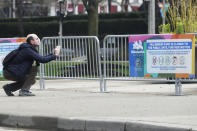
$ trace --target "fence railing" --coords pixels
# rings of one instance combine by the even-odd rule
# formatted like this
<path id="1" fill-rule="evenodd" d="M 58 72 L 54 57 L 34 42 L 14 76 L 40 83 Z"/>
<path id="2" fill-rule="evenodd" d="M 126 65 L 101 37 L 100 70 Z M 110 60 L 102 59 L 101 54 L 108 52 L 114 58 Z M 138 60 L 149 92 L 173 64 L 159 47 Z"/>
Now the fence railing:
<path id="1" fill-rule="evenodd" d="M 130 68 L 131 68 L 129 60 L 129 35 L 109 35 L 104 38 L 102 48 L 100 48 L 99 41 L 97 37 L 91 36 L 74 36 L 62 37 L 60 40 L 60 37 L 45 37 L 42 39 L 42 43 L 40 47 L 40 51 L 41 55 L 46 55 L 52 53 L 54 48 L 58 45 L 62 46 L 60 54 L 55 61 L 52 61 L 46 64 L 41 64 L 40 69 L 40 87 L 43 88 L 45 87 L 44 83 L 44 79 L 85 79 L 89 80 L 93 79 L 96 80 L 100 80 L 100 91 L 103 92 L 107 91 L 106 84 L 107 80 L 117 80 L 124 81 L 122 80 L 139 81 L 146 81 L 175 82 L 175 87 L 178 87 L 178 94 L 182 93 L 179 90 L 181 86 L 180 79 L 176 79 L 171 77 L 160 78 L 136 77 L 130 77 Z M 196 79 L 181 79 L 181 81 L 188 81 L 186 82 L 196 81 Z"/>
<path id="2" fill-rule="evenodd" d="M 44 37 L 41 42 L 42 43 L 40 49 L 41 56 L 42 55 L 46 55 L 52 53 L 54 48 L 58 45 L 62 46 L 61 47 L 60 55 L 58 56 L 56 60 L 50 62 L 45 64 L 41 64 L 40 69 L 40 76 L 41 80 L 40 84 L 41 88 L 44 88 L 44 79 L 63 79 L 61 78 L 67 79 L 65 78 L 72 79 L 95 79 L 100 80 L 102 76 L 101 73 L 101 68 L 100 51 L 100 47 L 98 38 L 94 36 L 70 36 L 66 37 L 62 37 L 62 39 L 59 38 L 61 37 Z"/>
<path id="3" fill-rule="evenodd" d="M 140 81 L 149 81 L 172 82 L 179 83 L 180 86 L 180 81 L 187 82 L 197 82 L 197 81 L 195 78 L 189 79 L 183 78 L 185 79 L 176 79 L 176 78 L 171 76 L 167 76 L 159 78 L 141 77 L 131 77 L 130 74 L 130 69 L 128 68 L 132 67 L 128 64 L 130 64 L 129 59 L 129 36 L 133 36 L 131 35 L 109 35 L 105 37 L 103 41 L 103 47 L 101 50 L 101 51 L 103 58 L 104 69 L 103 74 L 103 91 L 107 91 L 106 81 L 109 80 L 121 80 Z M 174 86 L 177 87 L 181 87 L 176 85 Z"/>
<path id="4" fill-rule="evenodd" d="M 177 87 L 181 86 L 180 81 L 187 82 L 197 82 L 197 78 L 187 79 L 179 79 L 177 80 L 173 77 L 158 78 L 136 77 L 130 77 L 130 67 L 131 69 L 129 58 L 129 36 L 133 35 L 107 35 L 103 41 L 103 45 L 100 45 L 98 38 L 94 36 L 75 36 L 53 37 L 44 37 L 41 42 L 39 49 L 41 55 L 47 55 L 53 52 L 53 49 L 58 45 L 62 46 L 61 47 L 60 55 L 58 56 L 56 60 L 50 62 L 45 64 L 41 64 L 40 69 L 40 81 L 40 89 L 45 88 L 44 79 L 79 79 L 96 80 L 100 80 L 100 91 L 103 92 L 107 91 L 106 82 L 108 80 L 117 80 L 124 81 L 122 80 L 139 81 L 159 81 L 163 82 L 166 81 L 171 82 L 175 82 Z M 197 75 L 197 64 L 195 59 L 195 70 Z M 196 35 L 195 33 L 189 33 Z"/>
<path id="5" fill-rule="evenodd" d="M 137 77 L 130 77 L 129 67 L 130 69 L 129 60 L 129 36 L 132 36 L 130 35 L 109 35 L 105 37 L 103 43 L 103 49 L 102 49 L 104 53 L 103 57 L 104 59 L 104 91 L 107 91 L 106 84 L 106 80 L 124 80 L 143 81 L 166 81 L 166 79 L 164 78 L 159 78 L 161 79 L 155 78 Z"/>

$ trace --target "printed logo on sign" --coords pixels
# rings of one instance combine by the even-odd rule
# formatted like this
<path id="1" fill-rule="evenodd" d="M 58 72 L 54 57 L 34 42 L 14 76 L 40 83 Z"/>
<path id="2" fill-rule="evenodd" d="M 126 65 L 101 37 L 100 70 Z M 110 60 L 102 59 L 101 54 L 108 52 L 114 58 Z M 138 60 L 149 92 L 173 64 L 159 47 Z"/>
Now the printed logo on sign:
<path id="1" fill-rule="evenodd" d="M 140 49 L 143 50 L 142 42 L 140 40 L 139 42 L 135 41 L 133 45 L 133 49 L 140 50 Z"/>

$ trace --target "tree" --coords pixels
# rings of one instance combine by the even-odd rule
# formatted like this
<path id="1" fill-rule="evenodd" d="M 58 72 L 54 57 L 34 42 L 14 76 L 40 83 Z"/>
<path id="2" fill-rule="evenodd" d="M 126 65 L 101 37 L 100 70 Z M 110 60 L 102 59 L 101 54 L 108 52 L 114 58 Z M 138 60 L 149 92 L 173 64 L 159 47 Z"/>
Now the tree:
<path id="1" fill-rule="evenodd" d="M 22 36 L 24 36 L 24 32 L 23 21 L 22 13 L 23 11 L 22 0 L 17 0 L 16 3 L 16 14 L 18 18 L 18 23 L 19 27 L 18 25 L 19 28 L 20 36 L 24 37 Z"/>
<path id="2" fill-rule="evenodd" d="M 98 3 L 102 1 L 100 0 L 82 0 L 85 7 L 87 11 L 88 15 L 88 35 L 91 36 L 98 36 Z M 87 58 L 87 66 L 90 71 L 91 71 L 91 75 L 96 74 L 94 75 L 99 75 L 97 74 L 98 66 L 95 65 L 97 65 L 97 61 L 99 56 L 96 54 L 98 54 L 96 45 L 92 44 L 89 44 L 87 48 L 87 50 L 90 49 L 92 50 L 88 51 Z"/>
<path id="3" fill-rule="evenodd" d="M 102 0 L 82 0 L 85 7 L 88 13 L 88 35 L 93 36 L 98 36 L 98 3 Z"/>
<path id="4" fill-rule="evenodd" d="M 169 22 L 171 26 L 171 31 L 178 33 L 176 34 L 183 33 L 190 33 L 197 32 L 197 17 L 196 13 L 197 9 L 196 7 L 197 3 L 197 0 L 170 0 L 170 8 L 168 10 L 168 16 Z"/>

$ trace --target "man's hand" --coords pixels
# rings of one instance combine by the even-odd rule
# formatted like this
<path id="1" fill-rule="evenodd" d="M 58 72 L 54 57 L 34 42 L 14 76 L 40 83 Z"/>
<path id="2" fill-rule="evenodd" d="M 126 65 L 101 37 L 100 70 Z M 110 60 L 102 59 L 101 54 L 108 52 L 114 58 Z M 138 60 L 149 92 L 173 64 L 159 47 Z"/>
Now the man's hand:
<path id="1" fill-rule="evenodd" d="M 62 48 L 60 46 L 56 46 L 55 50 L 54 48 L 54 53 L 57 57 L 58 56 L 60 52 L 60 48 Z"/>

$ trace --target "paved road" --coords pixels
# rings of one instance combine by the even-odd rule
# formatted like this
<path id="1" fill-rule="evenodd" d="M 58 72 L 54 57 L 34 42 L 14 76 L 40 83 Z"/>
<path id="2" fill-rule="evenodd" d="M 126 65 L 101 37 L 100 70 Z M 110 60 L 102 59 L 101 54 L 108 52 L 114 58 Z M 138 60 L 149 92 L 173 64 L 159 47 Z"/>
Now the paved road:
<path id="1" fill-rule="evenodd" d="M 128 122 L 133 122 L 164 126 L 184 128 L 197 130 L 197 85 L 193 83 L 183 85 L 183 92 L 184 96 L 173 96 L 174 92 L 174 84 L 155 84 L 144 82 L 120 81 L 122 82 L 113 81 L 107 82 L 109 93 L 99 93 L 99 81 L 64 80 L 59 80 L 51 81 L 46 81 L 47 90 L 39 90 L 39 81 L 33 86 L 32 91 L 38 96 L 34 97 L 19 97 L 17 92 L 15 93 L 16 97 L 6 97 L 2 89 L 0 89 L 0 104 L 1 102 L 0 114 L 6 114 L 18 116 L 35 116 L 52 117 L 76 120 L 88 120 L 105 121 Z M 5 84 L 5 82 L 0 82 L 1 85 Z"/>

